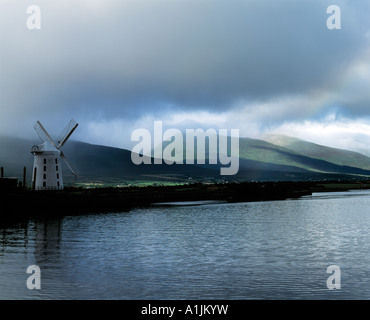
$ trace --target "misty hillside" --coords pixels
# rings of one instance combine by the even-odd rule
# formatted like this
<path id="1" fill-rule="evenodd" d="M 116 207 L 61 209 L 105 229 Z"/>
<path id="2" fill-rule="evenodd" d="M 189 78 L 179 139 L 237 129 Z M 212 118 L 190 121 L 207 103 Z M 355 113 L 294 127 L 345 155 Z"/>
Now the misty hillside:
<path id="1" fill-rule="evenodd" d="M 368 175 L 367 171 L 370 166 L 370 158 L 367 157 L 361 154 L 350 151 L 336 149 L 319 145 L 322 151 L 320 157 L 315 155 L 315 149 L 317 145 L 302 141 L 305 145 L 305 153 L 298 152 L 298 148 L 292 149 L 268 142 L 264 140 L 241 138 L 240 141 L 240 158 L 258 161 L 266 163 L 271 163 L 296 167 L 315 172 L 328 173 L 343 173 L 363 175 Z M 334 154 L 338 157 L 343 156 L 343 160 L 338 159 L 334 162 L 332 154 Z M 310 152 L 308 146 L 312 145 L 314 149 Z M 328 155 L 327 160 L 324 155 L 324 154 Z M 340 150 L 342 154 L 338 154 Z"/>
<path id="2" fill-rule="evenodd" d="M 335 164 L 347 166 L 351 166 L 360 168 L 370 170 L 370 158 L 360 153 L 352 151 L 341 149 L 335 148 L 331 148 L 314 143 L 295 138 L 282 135 L 266 135 L 264 139 L 276 145 L 287 148 L 302 155 L 306 156 L 331 162 Z"/>
<path id="3" fill-rule="evenodd" d="M 206 176 L 215 176 L 219 168 L 203 168 L 195 166 L 164 165 L 144 165 L 138 166 L 132 163 L 130 151 L 122 149 L 90 144 L 71 140 L 63 147 L 63 151 L 69 163 L 78 175 L 77 180 L 63 161 L 62 162 L 63 178 L 66 183 L 75 184 L 73 183 L 114 184 L 124 184 L 133 182 L 137 180 L 142 181 L 181 181 L 190 177 L 199 178 Z M 31 148 L 34 144 L 40 144 L 40 141 L 0 136 L 0 166 L 4 167 L 5 176 L 22 179 L 23 171 L 23 167 L 26 167 L 27 173 L 27 180 L 29 184 L 32 177 L 33 156 L 30 152 Z"/>
<path id="4" fill-rule="evenodd" d="M 78 174 L 78 179 L 73 176 L 66 165 L 62 164 L 63 176 L 66 184 L 85 185 L 125 185 L 135 183 L 154 182 L 169 182 L 235 180 L 268 180 L 272 181 L 283 180 L 310 180 L 351 178 L 361 176 L 370 176 L 370 158 L 360 154 L 340 149 L 340 154 L 343 159 L 332 159 L 332 152 L 339 158 L 337 149 L 317 145 L 302 141 L 303 148 L 299 148 L 299 143 L 293 144 L 292 148 L 271 143 L 264 140 L 240 138 L 240 168 L 238 174 L 234 176 L 220 176 L 220 165 L 165 165 L 134 165 L 131 160 L 131 151 L 122 149 L 90 144 L 71 140 L 63 148 L 66 158 Z M 22 179 L 23 167 L 27 167 L 27 183 L 30 184 L 33 161 L 33 156 L 30 152 L 32 145 L 41 143 L 39 141 L 0 136 L 0 166 L 4 167 L 5 176 L 12 176 Z M 322 150 L 318 155 L 317 150 Z M 312 145 L 312 150 L 308 147 Z M 328 155 L 327 160 L 324 155 Z"/>

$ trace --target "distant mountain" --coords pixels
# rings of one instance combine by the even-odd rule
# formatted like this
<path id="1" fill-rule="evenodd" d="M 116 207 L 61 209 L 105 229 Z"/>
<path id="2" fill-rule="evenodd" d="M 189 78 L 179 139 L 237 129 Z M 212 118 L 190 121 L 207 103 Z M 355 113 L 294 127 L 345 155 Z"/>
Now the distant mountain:
<path id="1" fill-rule="evenodd" d="M 338 165 L 346 166 L 355 167 L 367 170 L 370 170 L 370 158 L 360 153 L 342 149 L 328 147 L 303 140 L 295 138 L 282 135 L 267 135 L 263 138 L 269 142 L 279 146 L 284 147 L 301 155 L 307 156 L 312 158 L 319 159 L 331 162 Z"/>
<path id="2" fill-rule="evenodd" d="M 274 144 L 263 140 L 243 138 L 240 141 L 240 158 L 243 159 L 255 160 L 267 163 L 271 163 L 283 165 L 300 168 L 313 172 L 364 175 L 369 175 L 366 164 L 370 163 L 370 158 L 350 151 L 340 150 L 342 155 L 339 155 L 339 150 L 337 149 L 322 146 L 318 146 L 328 155 L 329 160 L 325 160 L 324 152 L 317 158 L 312 151 L 312 157 L 306 147 L 307 153 L 301 153 L 292 149 Z M 336 153 L 337 157 L 342 156 L 345 160 L 336 159 L 332 161 L 331 153 Z M 348 163 L 348 165 L 344 165 L 340 163 Z M 298 150 L 298 146 L 296 146 L 295 150 Z M 307 142 L 307 146 L 311 143 Z M 357 158 L 353 155 L 357 155 Z"/>
<path id="3" fill-rule="evenodd" d="M 66 165 L 62 165 L 64 181 L 68 184 L 81 185 L 122 185 L 142 183 L 179 183 L 195 181 L 232 181 L 251 180 L 262 181 L 340 179 L 357 178 L 363 176 L 370 176 L 370 158 L 350 151 L 331 148 L 317 145 L 304 141 L 286 139 L 284 147 L 282 141 L 278 141 L 281 145 L 263 140 L 244 138 L 240 138 L 240 168 L 238 174 L 234 176 L 220 176 L 220 165 L 185 165 L 177 164 L 134 165 L 131 159 L 131 151 L 122 149 L 90 144 L 71 140 L 64 146 L 63 150 L 67 159 L 78 174 L 77 180 L 72 175 Z M 27 181 L 30 185 L 32 172 L 33 156 L 30 152 L 32 146 L 40 141 L 0 136 L 0 166 L 4 168 L 5 176 L 14 176 L 21 180 L 24 166 L 27 170 Z"/>
<path id="4" fill-rule="evenodd" d="M 182 182 L 190 178 L 199 179 L 204 179 L 207 177 L 214 177 L 218 175 L 218 167 L 203 168 L 198 166 L 168 165 L 164 164 L 160 165 L 134 165 L 131 159 L 131 151 L 122 149 L 92 144 L 71 140 L 63 147 L 63 151 L 68 161 L 78 176 L 77 180 L 72 174 L 67 166 L 62 162 L 63 177 L 65 182 L 71 184 L 87 184 L 96 186 L 110 184 L 114 185 L 143 182 Z M 0 166 L 4 168 L 5 176 L 12 176 L 22 180 L 23 172 L 23 167 L 26 167 L 28 185 L 32 179 L 33 156 L 30 152 L 32 146 L 36 144 L 40 144 L 40 141 L 0 136 Z"/>

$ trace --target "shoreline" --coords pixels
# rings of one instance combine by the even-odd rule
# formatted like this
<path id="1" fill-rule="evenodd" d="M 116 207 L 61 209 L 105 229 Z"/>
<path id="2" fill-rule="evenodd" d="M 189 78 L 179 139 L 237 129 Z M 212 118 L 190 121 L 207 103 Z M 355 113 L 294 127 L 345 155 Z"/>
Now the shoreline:
<path id="1" fill-rule="evenodd" d="M 249 182 L 214 184 L 204 184 L 198 183 L 186 185 L 170 186 L 163 186 L 95 188 L 88 189 L 86 188 L 68 187 L 60 191 L 33 191 L 25 189 L 4 190 L 0 191 L 0 203 L 1 207 L 0 220 L 0 228 L 3 223 L 35 218 L 47 218 L 113 212 L 126 212 L 139 207 L 150 207 L 158 203 L 166 203 L 196 201 L 210 201 L 239 202 L 264 201 L 296 199 L 306 195 L 310 195 L 314 192 L 329 192 L 346 191 L 354 189 L 370 189 L 370 182 L 356 181 L 283 181 L 279 182 Z"/>

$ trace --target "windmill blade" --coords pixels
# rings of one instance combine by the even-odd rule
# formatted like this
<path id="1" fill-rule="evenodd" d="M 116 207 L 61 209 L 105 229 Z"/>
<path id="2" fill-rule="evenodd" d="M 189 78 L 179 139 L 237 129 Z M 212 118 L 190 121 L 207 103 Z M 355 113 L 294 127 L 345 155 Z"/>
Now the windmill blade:
<path id="1" fill-rule="evenodd" d="M 77 175 L 74 170 L 73 170 L 71 166 L 67 160 L 63 152 L 61 152 L 60 155 L 60 157 L 64 160 L 71 172 L 76 178 L 77 176 Z"/>
<path id="2" fill-rule="evenodd" d="M 55 144 L 53 140 L 41 123 L 40 121 L 37 121 L 34 126 L 34 128 L 36 131 L 38 135 L 42 142 L 44 142 L 48 140 L 55 148 Z"/>
<path id="3" fill-rule="evenodd" d="M 57 140 L 58 146 L 55 148 L 59 149 L 63 146 L 72 134 L 76 128 L 77 128 L 78 124 L 74 119 L 72 119 L 62 132 L 58 138 Z"/>

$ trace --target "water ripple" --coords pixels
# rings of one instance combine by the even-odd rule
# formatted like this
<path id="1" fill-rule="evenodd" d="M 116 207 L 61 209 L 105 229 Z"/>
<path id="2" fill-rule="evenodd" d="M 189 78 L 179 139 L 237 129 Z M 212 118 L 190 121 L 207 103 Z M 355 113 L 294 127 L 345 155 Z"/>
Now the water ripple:
<path id="1" fill-rule="evenodd" d="M 0 299 L 369 299 L 370 259 L 368 254 L 370 247 L 370 214 L 367 210 L 370 202 L 369 192 L 320 194 L 295 200 L 230 204 L 224 203 L 207 203 L 187 205 L 156 206 L 150 209 L 137 209 L 127 213 L 103 214 L 34 221 L 0 230 Z M 26 267 L 32 264 L 38 264 L 42 271 L 42 289 L 38 291 L 26 289 Z M 338 290 L 328 290 L 326 282 L 329 276 L 325 269 L 332 264 L 340 266 L 342 288 Z"/>

